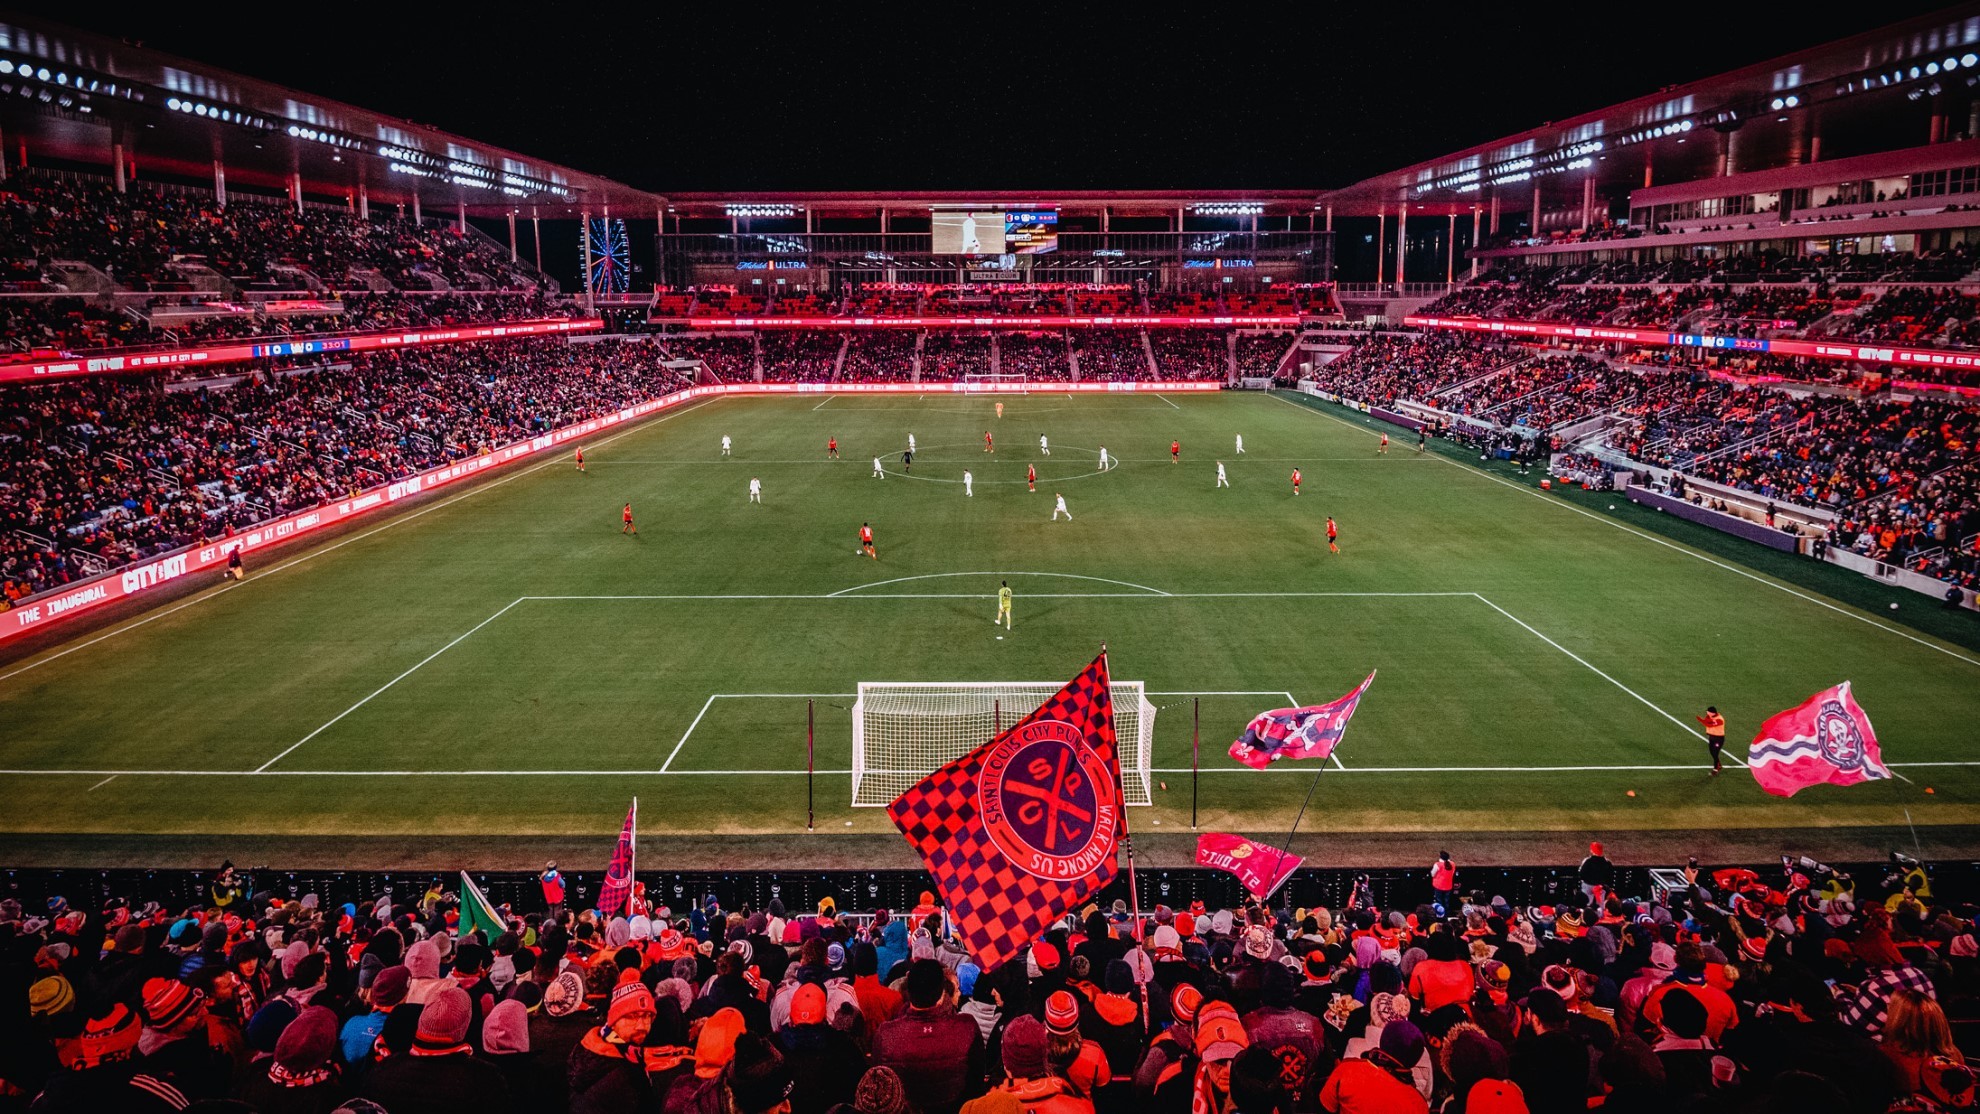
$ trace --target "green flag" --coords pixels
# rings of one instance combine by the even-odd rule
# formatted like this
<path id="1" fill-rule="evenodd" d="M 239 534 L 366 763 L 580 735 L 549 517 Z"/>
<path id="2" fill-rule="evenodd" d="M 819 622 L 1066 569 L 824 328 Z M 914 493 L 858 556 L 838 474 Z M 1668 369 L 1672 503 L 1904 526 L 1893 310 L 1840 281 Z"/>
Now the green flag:
<path id="1" fill-rule="evenodd" d="M 507 928 L 488 899 L 463 870 L 460 874 L 462 884 L 460 914 L 458 927 L 460 936 L 465 939 L 474 930 L 482 930 L 486 942 L 492 944 Z"/>

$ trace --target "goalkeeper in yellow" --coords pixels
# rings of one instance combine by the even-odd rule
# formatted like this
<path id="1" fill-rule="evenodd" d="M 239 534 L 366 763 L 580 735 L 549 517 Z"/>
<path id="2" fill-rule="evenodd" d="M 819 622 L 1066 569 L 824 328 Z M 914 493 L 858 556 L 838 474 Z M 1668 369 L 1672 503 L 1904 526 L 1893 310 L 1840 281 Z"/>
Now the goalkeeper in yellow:
<path id="1" fill-rule="evenodd" d="M 1009 587 L 1007 581 L 1000 581 L 1001 586 L 998 593 L 998 612 L 996 618 L 993 618 L 993 625 L 1001 621 L 1007 630 L 1011 629 L 1012 611 L 1012 591 Z"/>

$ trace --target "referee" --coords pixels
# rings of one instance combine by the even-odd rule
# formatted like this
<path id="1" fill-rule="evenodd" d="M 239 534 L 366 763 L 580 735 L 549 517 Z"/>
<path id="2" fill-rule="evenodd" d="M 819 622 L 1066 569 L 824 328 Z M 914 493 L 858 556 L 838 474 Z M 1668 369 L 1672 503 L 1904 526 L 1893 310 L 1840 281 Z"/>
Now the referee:
<path id="1" fill-rule="evenodd" d="M 1012 591 L 1006 581 L 1000 581 L 1000 588 L 998 594 L 998 614 L 993 620 L 993 626 L 1001 621 L 1007 630 L 1011 629 L 1012 619 Z"/>
<path id="2" fill-rule="evenodd" d="M 1715 706 L 1708 706 L 1704 715 L 1694 718 L 1705 727 L 1706 738 L 1712 762 L 1712 767 L 1709 776 L 1718 776 L 1722 769 L 1722 753 L 1725 743 L 1726 721 L 1718 712 Z"/>

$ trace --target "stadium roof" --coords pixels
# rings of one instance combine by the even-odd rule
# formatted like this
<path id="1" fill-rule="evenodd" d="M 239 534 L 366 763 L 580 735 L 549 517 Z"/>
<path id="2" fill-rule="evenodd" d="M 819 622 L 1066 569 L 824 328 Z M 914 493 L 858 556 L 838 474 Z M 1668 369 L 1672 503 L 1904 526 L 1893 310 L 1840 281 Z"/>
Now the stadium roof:
<path id="1" fill-rule="evenodd" d="M 669 193 L 668 204 L 681 212 L 721 213 L 730 205 L 782 206 L 819 211 L 872 211 L 882 208 L 901 210 L 971 207 L 1019 209 L 1063 209 L 1096 212 L 1103 207 L 1116 214 L 1162 214 L 1199 206 L 1256 207 L 1262 215 L 1308 214 L 1317 207 L 1315 190 L 1045 190 L 800 191 L 748 193 Z"/>
<path id="2" fill-rule="evenodd" d="M 1750 171 L 1918 145 L 1969 129 L 1963 109 L 1980 80 L 1980 4 L 1966 3 L 1938 12 L 1558 121 L 1374 177 L 1319 196 L 1339 214 L 1372 215 L 1407 199 L 1413 212 L 1468 213 L 1495 194 L 1514 212 L 1531 205 L 1535 187 L 1555 199 L 1578 198 L 1590 177 L 1599 196 L 1618 198 L 1645 186 Z M 1783 10 L 1782 18 L 1817 18 L 1812 9 Z M 1955 100 L 1963 115 L 1947 124 L 1944 117 Z M 1476 79 L 1482 87 L 1494 80 L 1487 71 Z M 1696 33 L 1710 36 L 1708 17 Z M 1731 168 L 1721 162 L 1731 146 Z"/>
<path id="3" fill-rule="evenodd" d="M 517 209 L 545 216 L 575 214 L 583 205 L 650 217 L 663 198 L 618 182 L 422 125 L 105 37 L 9 13 L 0 16 L 0 106 L 9 143 L 26 138 L 31 158 L 109 165 L 113 136 L 121 136 L 141 173 L 211 179 L 216 158 L 224 161 L 228 183 L 285 190 L 292 173 L 301 172 L 305 195 L 339 198 L 354 194 L 361 181 L 373 203 L 409 202 L 415 190 L 424 206 L 451 213 L 463 202 L 471 215 L 499 216 Z"/>

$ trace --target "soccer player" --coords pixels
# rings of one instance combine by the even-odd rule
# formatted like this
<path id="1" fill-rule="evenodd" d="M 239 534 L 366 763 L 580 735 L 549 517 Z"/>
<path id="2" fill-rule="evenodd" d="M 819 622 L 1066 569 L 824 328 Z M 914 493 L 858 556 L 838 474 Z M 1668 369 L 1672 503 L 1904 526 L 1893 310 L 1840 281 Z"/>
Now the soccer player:
<path id="1" fill-rule="evenodd" d="M 721 439 L 721 456 L 731 456 L 731 436 L 724 434 Z"/>
<path id="2" fill-rule="evenodd" d="M 1047 435 L 1041 434 L 1039 438 L 1039 443 L 1041 455 L 1047 456 L 1051 456 Z"/>
<path id="3" fill-rule="evenodd" d="M 1036 475 L 1035 466 L 1027 464 L 1027 483 L 1029 491 L 1035 493 L 1035 487 Z"/>
<path id="4" fill-rule="evenodd" d="M 760 479 L 756 477 L 752 477 L 749 483 L 749 502 L 761 504 L 761 484 Z"/>
<path id="5" fill-rule="evenodd" d="M 862 523 L 859 533 L 860 551 L 877 561 L 877 553 L 874 542 L 874 535 L 869 523 Z"/>
<path id="6" fill-rule="evenodd" d="M 995 413 L 997 418 L 1000 420 L 1003 414 L 1004 404 L 1000 401 L 995 404 Z"/>
<path id="7" fill-rule="evenodd" d="M 1427 439 L 1426 427 L 1419 426 L 1418 433 L 1418 441 L 1416 450 L 1419 454 L 1425 450 Z"/>
<path id="8" fill-rule="evenodd" d="M 1378 455 L 1386 455 L 1388 451 L 1390 442 L 1389 435 L 1385 431 L 1381 433 L 1378 451 Z"/>
<path id="9" fill-rule="evenodd" d="M 985 453 L 994 453 L 994 448 L 993 435 L 989 430 L 984 434 L 985 448 Z"/>
<path id="10" fill-rule="evenodd" d="M 1171 450 L 1172 458 L 1172 463 L 1179 463 L 1180 447 L 1179 440 L 1172 440 Z"/>
<path id="11" fill-rule="evenodd" d="M 1694 717 L 1704 726 L 1712 767 L 1708 776 L 1718 777 L 1722 770 L 1722 751 L 1725 745 L 1726 729 L 1726 721 L 1713 705 L 1708 707 L 1704 716 Z"/>
<path id="12" fill-rule="evenodd" d="M 1337 543 L 1338 532 L 1335 520 L 1329 515 L 1326 520 L 1326 533 L 1330 551 L 1336 554 L 1340 552 Z"/>
<path id="13" fill-rule="evenodd" d="M 1001 619 L 1007 630 L 1011 629 L 1012 613 L 1012 592 L 1007 581 L 1000 581 L 1001 586 L 998 595 L 998 612 L 996 618 L 993 618 L 993 626 Z"/>
<path id="14" fill-rule="evenodd" d="M 970 471 L 966 469 L 963 474 L 963 480 L 966 497 L 973 497 L 973 477 Z"/>
<path id="15" fill-rule="evenodd" d="M 914 453 L 913 447 L 911 447 L 902 453 L 903 468 L 904 474 L 911 474 L 911 465 Z"/>
<path id="16" fill-rule="evenodd" d="M 1099 466 L 1101 471 L 1109 470 L 1112 467 L 1107 448 L 1103 445 L 1099 447 Z"/>
<path id="17" fill-rule="evenodd" d="M 1226 488 L 1230 486 L 1227 477 L 1225 467 L 1220 460 L 1216 465 L 1216 482 L 1215 486 L 1219 488 Z"/>
<path id="18" fill-rule="evenodd" d="M 574 456 L 576 470 L 582 472 L 586 471 L 583 451 L 581 445 L 576 447 Z"/>
<path id="19" fill-rule="evenodd" d="M 1290 478 L 1293 492 L 1296 496 L 1300 494 L 1300 487 L 1302 480 L 1302 476 L 1300 470 L 1296 467 L 1293 471 Z"/>
<path id="20" fill-rule="evenodd" d="M 1063 514 L 1068 522 L 1073 521 L 1062 494 L 1055 493 L 1055 506 L 1051 521 L 1057 522 L 1059 515 Z"/>
<path id="21" fill-rule="evenodd" d="M 230 552 L 223 578 L 231 578 L 237 582 L 244 581 L 245 576 L 241 546 L 236 546 Z"/>
<path id="22" fill-rule="evenodd" d="M 873 458 L 873 478 L 884 478 L 884 472 L 880 457 L 877 456 Z"/>
<path id="23" fill-rule="evenodd" d="M 1236 444 L 1235 452 L 1240 455 L 1244 454 L 1245 450 L 1244 448 L 1242 434 L 1236 434 L 1235 440 Z"/>
<path id="24" fill-rule="evenodd" d="M 907 448 L 910 453 L 916 450 L 916 440 L 914 434 L 910 432 L 908 436 L 908 443 Z"/>
<path id="25" fill-rule="evenodd" d="M 835 435 L 831 435 L 828 440 L 828 459 L 839 459 L 838 446 Z"/>
<path id="26" fill-rule="evenodd" d="M 637 531 L 634 521 L 630 503 L 626 503 L 622 511 L 622 535 L 629 534 L 637 535 Z"/>

